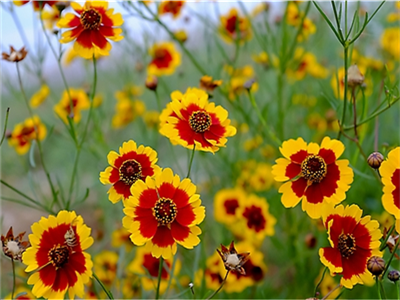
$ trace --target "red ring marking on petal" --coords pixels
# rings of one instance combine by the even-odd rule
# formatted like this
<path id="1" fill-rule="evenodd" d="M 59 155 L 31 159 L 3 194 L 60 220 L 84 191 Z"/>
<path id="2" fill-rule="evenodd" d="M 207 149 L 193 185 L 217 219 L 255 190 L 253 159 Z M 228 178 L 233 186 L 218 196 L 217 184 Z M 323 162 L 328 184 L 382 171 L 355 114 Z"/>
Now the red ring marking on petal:
<path id="1" fill-rule="evenodd" d="M 123 182 L 119 180 L 113 186 L 117 193 L 123 196 L 125 199 L 130 197 L 131 195 L 130 189 L 130 185 L 127 185 Z"/>
<path id="2" fill-rule="evenodd" d="M 290 158 L 291 161 L 296 163 L 301 164 L 305 159 L 308 155 L 307 151 L 305 150 L 299 150 L 299 151 L 291 155 Z"/>
<path id="3" fill-rule="evenodd" d="M 161 185 L 158 189 L 159 196 L 162 197 L 170 199 L 174 199 L 174 195 L 177 189 L 172 185 L 174 184 L 167 182 L 165 182 L 161 184 Z"/>
<path id="4" fill-rule="evenodd" d="M 139 204 L 138 206 L 142 208 L 153 208 L 158 200 L 159 199 L 157 193 L 155 189 L 148 188 L 142 192 L 138 200 L 139 200 Z"/>
<path id="5" fill-rule="evenodd" d="M 285 172 L 285 176 L 289 177 L 291 179 L 295 178 L 297 176 L 301 173 L 301 166 L 298 164 L 291 162 L 286 168 Z"/>
<path id="6" fill-rule="evenodd" d="M 146 268 L 151 276 L 156 278 L 158 277 L 159 267 L 159 259 L 158 259 L 154 257 L 150 254 L 145 254 L 143 258 L 143 267 Z M 165 267 L 163 267 L 161 274 L 162 279 L 168 279 L 168 273 Z"/>
<path id="7" fill-rule="evenodd" d="M 336 267 L 342 267 L 342 258 L 340 253 L 337 248 L 324 247 L 324 258 L 327 260 Z"/>
<path id="8" fill-rule="evenodd" d="M 194 215 L 193 209 L 191 205 L 187 205 L 187 206 L 178 209 L 178 212 L 175 220 L 180 224 L 184 226 L 188 226 L 189 225 L 195 220 L 195 213 Z"/>
<path id="9" fill-rule="evenodd" d="M 311 184 L 306 190 L 304 194 L 307 198 L 307 202 L 314 204 L 322 203 L 324 198 L 323 190 L 322 189 L 320 184 Z"/>
<path id="10" fill-rule="evenodd" d="M 392 184 L 396 187 L 395 188 L 392 193 L 394 205 L 399 209 L 400 209 L 400 187 L 400 169 L 396 169 L 393 174 L 391 180 Z"/>
<path id="11" fill-rule="evenodd" d="M 172 200 L 173 200 L 177 207 L 179 209 L 189 204 L 189 200 L 190 198 L 188 194 L 183 190 L 179 188 L 177 188 L 174 195 Z"/>
<path id="12" fill-rule="evenodd" d="M 165 226 L 159 226 L 157 229 L 156 233 L 152 239 L 152 243 L 156 245 L 161 248 L 165 248 L 174 245 L 175 242 L 171 234 L 171 231 Z"/>
<path id="13" fill-rule="evenodd" d="M 367 269 L 367 262 L 368 260 L 371 256 L 371 251 L 356 247 L 356 250 L 352 256 L 348 259 L 342 259 L 343 268 L 343 272 L 342 272 L 344 280 L 345 279 L 350 279 L 352 276 L 357 275 L 364 273 Z"/>
<path id="14" fill-rule="evenodd" d="M 61 268 L 56 271 L 57 273 L 54 283 L 52 285 L 52 289 L 55 291 L 62 291 L 68 288 L 68 278 L 64 269 L 65 268 Z"/>
<path id="15" fill-rule="evenodd" d="M 189 236 L 190 230 L 188 227 L 183 226 L 177 222 L 173 222 L 171 225 L 171 234 L 174 240 L 182 242 L 183 241 Z"/>
<path id="16" fill-rule="evenodd" d="M 113 168 L 110 175 L 109 180 L 112 183 L 114 183 L 120 180 L 119 170 L 115 168 Z"/>
<path id="17" fill-rule="evenodd" d="M 101 31 L 96 30 L 92 30 L 91 33 L 91 39 L 93 44 L 97 46 L 101 49 L 103 50 L 107 48 L 107 43 L 108 43 L 106 39 L 100 32 Z"/>
<path id="18" fill-rule="evenodd" d="M 77 44 L 78 43 L 84 48 L 90 49 L 93 48 L 91 37 L 91 31 L 89 30 L 83 30 L 79 35 L 76 40 Z"/>
<path id="19" fill-rule="evenodd" d="M 298 197 L 302 197 L 307 186 L 307 182 L 305 179 L 301 178 L 300 178 L 295 181 L 292 182 L 291 186 L 292 190 L 295 194 Z"/>

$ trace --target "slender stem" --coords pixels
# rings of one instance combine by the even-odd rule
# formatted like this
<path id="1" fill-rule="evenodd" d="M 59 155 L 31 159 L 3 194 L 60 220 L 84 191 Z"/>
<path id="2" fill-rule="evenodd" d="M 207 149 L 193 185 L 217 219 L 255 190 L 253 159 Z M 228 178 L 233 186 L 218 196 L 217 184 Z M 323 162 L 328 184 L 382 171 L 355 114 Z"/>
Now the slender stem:
<path id="1" fill-rule="evenodd" d="M 396 299 L 400 299 L 400 285 L 397 281 L 395 284 L 396 285 L 397 297 Z"/>
<path id="2" fill-rule="evenodd" d="M 281 141 L 279 139 L 275 134 L 270 128 L 262 115 L 260 110 L 254 98 L 254 96 L 251 92 L 250 89 L 247 89 L 249 97 L 250 100 L 253 107 L 256 111 L 258 117 L 260 121 L 264 127 L 268 134 L 271 139 L 279 146 L 281 145 Z"/>
<path id="3" fill-rule="evenodd" d="M 354 127 L 355 139 L 358 140 L 357 127 L 357 120 L 356 105 L 355 88 L 356 87 L 352 87 L 352 93 L 353 109 L 353 121 Z"/>
<path id="4" fill-rule="evenodd" d="M 325 267 L 323 272 L 321 278 L 317 284 L 315 288 L 314 295 L 316 297 L 318 289 L 324 278 L 325 274 L 328 269 L 328 267 Z"/>
<path id="5" fill-rule="evenodd" d="M 209 296 L 206 300 L 212 299 L 221 289 L 225 283 L 230 271 L 231 270 L 227 270 L 227 272 L 222 282 L 221 283 L 221 284 L 218 289 Z"/>
<path id="6" fill-rule="evenodd" d="M 14 260 L 15 259 L 11 258 L 12 269 L 13 277 L 13 284 L 11 296 L 11 299 L 14 299 L 15 289 L 16 285 L 16 281 L 15 266 Z"/>
<path id="7" fill-rule="evenodd" d="M 321 300 L 324 300 L 328 298 L 330 294 L 331 295 L 336 289 L 337 291 L 337 289 L 342 287 L 341 284 L 339 284 L 336 286 L 327 293 Z"/>
<path id="8" fill-rule="evenodd" d="M 28 99 L 23 86 L 18 61 L 16 64 L 18 79 L 19 84 L 21 92 L 25 101 L 30 117 L 32 120 L 36 136 L 35 138 L 38 145 L 39 152 L 39 156 L 42 164 L 43 169 L 45 173 L 51 189 L 54 202 L 58 202 L 57 192 L 56 191 L 52 181 L 49 173 L 45 164 L 41 142 L 39 138 L 39 131 L 37 125 L 34 121 L 34 116 L 31 107 L 30 107 Z"/>
<path id="9" fill-rule="evenodd" d="M 380 287 L 379 280 L 379 276 L 375 276 L 376 281 L 376 285 L 378 292 L 378 298 L 381 300 L 382 300 L 382 297 Z"/>
<path id="10" fill-rule="evenodd" d="M 344 42 L 345 42 L 344 39 L 342 32 L 340 21 L 338 15 L 334 1 L 331 1 L 331 3 L 333 10 L 336 23 L 338 32 L 341 40 Z"/>
<path id="11" fill-rule="evenodd" d="M 24 44 L 25 45 L 29 48 L 28 49 L 32 50 L 29 44 L 29 42 L 26 36 L 22 25 L 19 19 L 17 14 L 15 13 L 14 8 L 12 3 L 9 4 L 11 4 L 8 8 L 9 11 L 12 17 L 17 28 L 17 30 Z"/>
<path id="12" fill-rule="evenodd" d="M 111 291 L 108 290 L 102 282 L 96 275 L 97 274 L 93 273 L 93 276 L 102 288 L 107 295 L 108 297 L 108 299 L 114 299 L 113 295 L 112 295 Z"/>
<path id="13" fill-rule="evenodd" d="M 161 103 L 158 91 L 157 90 L 156 88 L 154 91 L 156 97 L 157 105 L 159 112 L 161 113 L 162 110 Z"/>
<path id="14" fill-rule="evenodd" d="M 391 226 L 391 227 L 387 233 L 385 238 L 383 242 L 381 244 L 379 251 L 381 251 L 385 249 L 387 245 L 387 243 L 386 245 L 387 241 L 391 235 L 395 228 L 395 225 Z"/>
<path id="15" fill-rule="evenodd" d="M 343 49 L 344 53 L 344 90 L 343 103 L 344 103 L 343 107 L 342 116 L 340 124 L 340 127 L 342 127 L 345 121 L 346 112 L 347 108 L 347 102 L 348 76 L 348 71 L 347 73 L 348 67 L 348 45 L 345 44 Z M 341 133 L 339 130 L 338 139 L 340 139 Z"/>
<path id="16" fill-rule="evenodd" d="M 164 260 L 162 256 L 161 256 L 159 260 L 159 266 L 158 275 L 157 286 L 155 299 L 159 299 L 160 293 L 161 278 L 163 267 Z M 171 277 L 171 274 L 170 275 Z"/>
<path id="17" fill-rule="evenodd" d="M 6 135 L 6 131 L 7 127 L 9 114 L 10 109 L 8 106 L 6 113 L 4 128 L 2 137 L 0 142 L 0 146 L 1 146 L 4 140 Z"/>
<path id="18" fill-rule="evenodd" d="M 393 258 L 398 248 L 400 242 L 400 238 L 399 237 L 394 247 L 388 262 L 387 262 L 384 272 L 382 273 L 382 277 L 383 279 L 385 275 L 389 268 Z"/>
<path id="19" fill-rule="evenodd" d="M 190 178 L 191 169 L 194 158 L 195 151 L 196 145 L 194 142 L 193 149 L 191 155 L 191 157 L 189 163 L 188 172 L 186 178 Z"/>

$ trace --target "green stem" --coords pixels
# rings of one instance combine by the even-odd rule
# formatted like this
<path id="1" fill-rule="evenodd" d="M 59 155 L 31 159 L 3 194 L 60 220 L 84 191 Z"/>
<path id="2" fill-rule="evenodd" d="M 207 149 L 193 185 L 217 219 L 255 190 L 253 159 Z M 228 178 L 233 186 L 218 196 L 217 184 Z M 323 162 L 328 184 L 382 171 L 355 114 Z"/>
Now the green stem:
<path id="1" fill-rule="evenodd" d="M 157 286 L 155 299 L 159 299 L 160 293 L 161 278 L 163 267 L 164 260 L 162 256 L 161 256 L 159 260 L 159 266 L 158 275 Z M 171 277 L 171 274 L 170 275 Z"/>
<path id="2" fill-rule="evenodd" d="M 379 280 L 379 276 L 375 276 L 376 281 L 376 285 L 378 292 L 378 298 L 381 300 L 382 300 L 382 297 L 380 287 Z"/>
<path id="3" fill-rule="evenodd" d="M 386 265 L 384 272 L 382 273 L 382 277 L 383 279 L 385 275 L 389 268 L 395 254 L 398 248 L 400 242 L 400 238 L 399 237 L 392 252 L 388 262 Z"/>
<path id="4" fill-rule="evenodd" d="M 209 300 L 213 298 L 221 289 L 225 283 L 230 271 L 231 270 L 228 270 L 222 282 L 221 283 L 221 284 L 217 290 L 206 299 L 207 300 Z"/>
<path id="5" fill-rule="evenodd" d="M 194 142 L 193 147 L 193 149 L 191 155 L 191 157 L 189 163 L 188 172 L 186 178 L 190 179 L 188 178 L 190 178 L 191 169 L 194 158 L 195 148 L 196 148 L 196 144 Z"/>
<path id="6" fill-rule="evenodd" d="M 10 108 L 8 107 L 6 112 L 6 116 L 5 121 L 3 133 L 0 143 L 0 147 L 1 146 L 4 140 L 6 135 L 6 131 L 7 127 L 9 114 Z"/>
<path id="7" fill-rule="evenodd" d="M 154 91 L 156 97 L 157 105 L 159 112 L 161 113 L 162 110 L 161 103 L 158 91 L 157 90 L 156 88 Z"/>
<path id="8" fill-rule="evenodd" d="M 328 269 L 329 268 L 325 267 L 323 272 L 321 278 L 317 284 L 315 288 L 314 295 L 316 297 L 318 289 L 324 278 L 325 274 Z"/>
<path id="9" fill-rule="evenodd" d="M 386 245 L 387 241 L 391 235 L 395 228 L 395 225 L 393 225 L 387 233 L 385 238 L 380 247 L 379 251 L 382 251 L 386 248 L 387 244 Z"/>
<path id="10" fill-rule="evenodd" d="M 326 299 L 336 290 L 341 287 L 341 284 L 339 284 L 336 286 L 327 293 L 321 300 L 325 300 Z"/>
<path id="11" fill-rule="evenodd" d="M 344 55 L 344 89 L 343 104 L 344 102 L 341 120 L 340 124 L 339 124 L 341 128 L 344 125 L 347 107 L 347 100 L 348 80 L 348 72 L 347 74 L 348 66 L 348 45 L 346 44 L 345 43 L 343 47 Z M 341 133 L 339 130 L 338 139 L 340 139 Z"/>
<path id="12" fill-rule="evenodd" d="M 256 111 L 258 117 L 260 121 L 264 127 L 268 134 L 271 139 L 279 146 L 281 145 L 281 141 L 279 139 L 275 134 L 270 128 L 262 115 L 260 110 L 254 98 L 254 95 L 252 94 L 250 89 L 247 89 L 249 97 L 250 100 L 253 107 Z"/>
<path id="13" fill-rule="evenodd" d="M 11 299 L 14 299 L 15 289 L 16 285 L 16 281 L 15 266 L 14 260 L 15 259 L 11 258 L 12 267 L 13 279 L 13 284 L 11 296 Z"/>
<path id="14" fill-rule="evenodd" d="M 36 141 L 38 145 L 39 152 L 39 156 L 42 164 L 43 169 L 46 175 L 47 180 L 50 186 L 53 197 L 53 202 L 58 202 L 58 196 L 52 181 L 48 170 L 45 164 L 43 153 L 42 145 L 40 140 L 39 137 L 39 131 L 37 126 L 34 121 L 33 116 L 34 118 L 33 112 L 29 104 L 29 102 L 23 86 L 18 61 L 16 64 L 18 78 L 19 86 L 29 113 L 30 117 L 32 120 L 36 135 Z"/>
<path id="15" fill-rule="evenodd" d="M 103 290 L 107 295 L 110 300 L 114 299 L 113 295 L 112 295 L 111 291 L 108 290 L 102 282 L 96 275 L 97 274 L 93 273 L 93 276 L 102 288 Z"/>

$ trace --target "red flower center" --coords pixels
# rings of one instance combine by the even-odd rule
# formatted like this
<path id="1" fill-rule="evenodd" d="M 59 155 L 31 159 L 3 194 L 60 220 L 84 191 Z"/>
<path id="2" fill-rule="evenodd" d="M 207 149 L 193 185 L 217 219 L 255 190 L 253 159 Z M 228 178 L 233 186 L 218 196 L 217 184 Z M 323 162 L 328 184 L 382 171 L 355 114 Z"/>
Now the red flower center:
<path id="1" fill-rule="evenodd" d="M 127 185 L 131 185 L 136 182 L 136 181 L 142 177 L 142 168 L 140 163 L 133 159 L 131 159 L 124 162 L 119 169 L 120 180 L 124 182 Z"/>
<path id="2" fill-rule="evenodd" d="M 237 199 L 229 199 L 224 202 L 224 206 L 227 214 L 231 215 L 235 215 L 236 210 L 239 206 L 238 201 Z"/>
<path id="3" fill-rule="evenodd" d="M 69 247 L 65 245 L 59 246 L 61 245 L 57 245 L 50 249 L 48 253 L 48 257 L 53 266 L 57 269 L 62 267 L 68 262 L 70 253 Z"/>
<path id="4" fill-rule="evenodd" d="M 340 254 L 341 252 L 342 257 L 344 257 L 348 259 L 355 251 L 356 249 L 356 241 L 353 235 L 351 234 L 343 234 L 343 233 L 339 236 L 338 241 L 338 247 Z"/>
<path id="5" fill-rule="evenodd" d="M 191 114 L 191 115 L 189 119 L 189 122 L 191 129 L 197 133 L 203 133 L 209 129 L 211 125 L 211 118 L 207 112 L 201 111 L 196 111 Z"/>
<path id="6" fill-rule="evenodd" d="M 325 177 L 327 173 L 327 166 L 323 158 L 317 155 L 308 155 L 305 160 L 301 163 L 301 176 L 307 180 L 308 181 L 308 185 L 321 182 Z"/>
<path id="7" fill-rule="evenodd" d="M 160 198 L 156 203 L 154 208 L 153 209 L 153 214 L 157 221 L 162 225 L 166 225 L 171 223 L 175 220 L 177 213 L 177 209 L 176 205 L 171 199 L 165 198 Z"/>
<path id="8" fill-rule="evenodd" d="M 87 30 L 97 30 L 101 27 L 100 26 L 102 19 L 101 14 L 99 14 L 96 10 L 92 9 L 88 10 L 85 10 L 81 15 L 80 20 L 83 27 Z"/>
<path id="9" fill-rule="evenodd" d="M 247 220 L 247 224 L 248 228 L 253 228 L 257 233 L 265 228 L 266 220 L 261 210 L 261 208 L 253 205 L 250 207 L 246 207 L 245 211 L 244 211 L 243 215 Z"/>

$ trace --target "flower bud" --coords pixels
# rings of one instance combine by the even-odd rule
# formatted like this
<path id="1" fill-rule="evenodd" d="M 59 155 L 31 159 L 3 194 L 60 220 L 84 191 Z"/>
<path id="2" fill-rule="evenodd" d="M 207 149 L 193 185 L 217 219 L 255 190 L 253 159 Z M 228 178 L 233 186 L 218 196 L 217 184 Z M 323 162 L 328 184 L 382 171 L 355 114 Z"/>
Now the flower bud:
<path id="1" fill-rule="evenodd" d="M 348 79 L 348 86 L 353 87 L 363 84 L 364 80 L 364 76 L 360 71 L 357 65 L 353 64 L 355 65 L 350 66 L 348 70 L 347 69 Z"/>
<path id="2" fill-rule="evenodd" d="M 367 268 L 373 275 L 378 276 L 384 271 L 385 267 L 385 262 L 383 258 L 375 256 L 372 256 L 367 262 Z"/>
<path id="3" fill-rule="evenodd" d="M 377 152 L 374 152 L 370 154 L 367 160 L 368 163 L 370 167 L 372 167 L 374 169 L 379 169 L 379 168 L 381 164 L 384 159 L 384 157 L 381 153 Z"/>
<path id="4" fill-rule="evenodd" d="M 150 90 L 155 91 L 157 88 L 158 84 L 158 80 L 156 76 L 154 75 L 149 75 L 146 79 L 145 86 Z"/>
<path id="5" fill-rule="evenodd" d="M 313 233 L 308 233 L 305 237 L 305 242 L 306 246 L 310 249 L 313 249 L 316 245 L 317 240 L 315 236 L 315 235 L 311 234 Z"/>
<path id="6" fill-rule="evenodd" d="M 388 278 L 390 281 L 395 282 L 399 280 L 400 276 L 400 272 L 396 270 L 393 270 L 389 272 L 387 278 L 388 276 Z"/>

